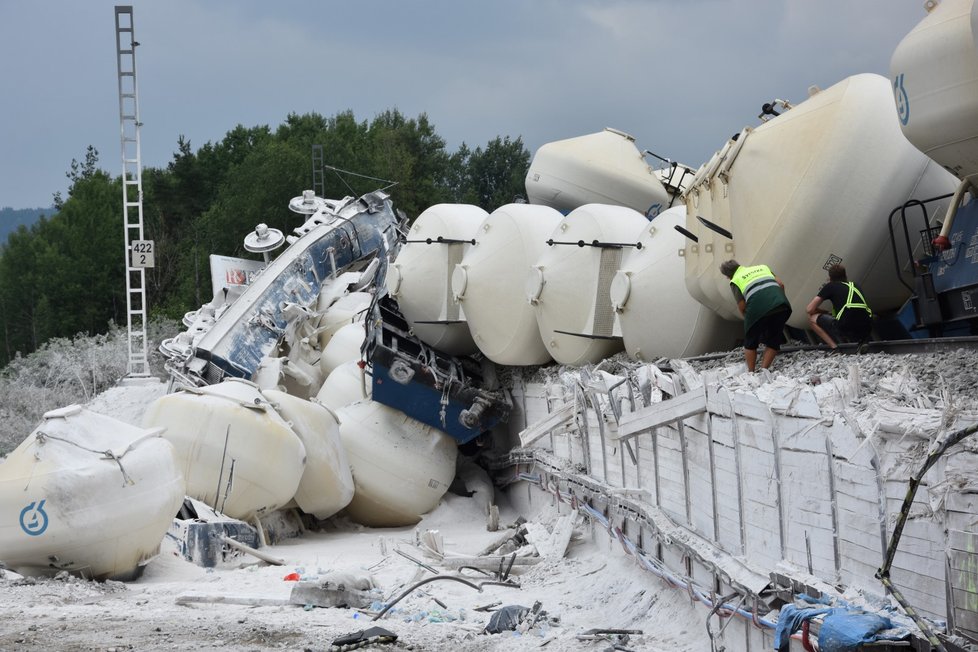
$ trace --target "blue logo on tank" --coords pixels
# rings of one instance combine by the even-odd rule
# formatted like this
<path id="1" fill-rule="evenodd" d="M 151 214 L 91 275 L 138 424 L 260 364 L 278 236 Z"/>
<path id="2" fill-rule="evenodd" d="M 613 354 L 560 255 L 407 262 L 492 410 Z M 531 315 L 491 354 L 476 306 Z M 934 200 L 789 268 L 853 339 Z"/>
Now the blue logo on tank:
<path id="1" fill-rule="evenodd" d="M 24 532 L 31 536 L 38 536 L 44 533 L 49 523 L 48 516 L 43 508 L 46 501 L 42 499 L 38 502 L 30 502 L 20 513 L 20 525 Z"/>
<path id="2" fill-rule="evenodd" d="M 895 78 L 893 85 L 896 104 L 899 117 L 902 125 L 906 126 L 909 122 L 910 112 L 909 99 L 904 84 L 904 74 L 902 73 Z"/>

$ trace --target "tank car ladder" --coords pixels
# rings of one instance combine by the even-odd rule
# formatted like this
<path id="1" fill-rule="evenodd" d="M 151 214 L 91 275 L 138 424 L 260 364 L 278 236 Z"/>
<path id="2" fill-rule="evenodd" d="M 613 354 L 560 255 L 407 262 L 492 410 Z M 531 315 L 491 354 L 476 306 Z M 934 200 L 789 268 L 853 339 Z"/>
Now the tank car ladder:
<path id="1" fill-rule="evenodd" d="M 143 241 L 143 217 L 140 137 L 140 127 L 136 75 L 135 49 L 138 44 L 134 37 L 133 6 L 115 6 L 115 21 L 122 162 L 123 212 L 125 251 L 128 360 L 128 377 L 146 377 L 150 375 L 149 370 L 146 323 L 148 319 L 145 280 L 145 268 L 134 266 L 131 254 L 134 240 Z"/>

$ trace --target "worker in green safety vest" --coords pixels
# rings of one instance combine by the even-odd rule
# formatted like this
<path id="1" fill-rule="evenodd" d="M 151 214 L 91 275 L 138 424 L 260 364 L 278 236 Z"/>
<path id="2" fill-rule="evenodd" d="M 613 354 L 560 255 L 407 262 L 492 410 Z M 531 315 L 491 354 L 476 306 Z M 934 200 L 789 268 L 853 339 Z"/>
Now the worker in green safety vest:
<path id="1" fill-rule="evenodd" d="M 784 291 L 784 286 L 767 265 L 743 266 L 735 260 L 728 260 L 720 265 L 720 272 L 730 280 L 731 289 L 740 311 L 744 318 L 745 337 L 743 346 L 748 371 L 755 372 L 758 346 L 764 344 L 761 366 L 766 369 L 770 367 L 784 341 L 784 328 L 792 310 Z"/>
<path id="2" fill-rule="evenodd" d="M 817 295 L 811 300 L 806 309 L 812 330 L 834 351 L 838 351 L 838 342 L 840 334 L 847 339 L 858 343 L 861 353 L 870 337 L 873 325 L 872 312 L 862 292 L 855 283 L 848 281 L 846 268 L 840 264 L 834 264 L 828 268 L 828 282 L 822 286 Z M 831 314 L 819 306 L 825 301 L 830 301 L 832 306 Z"/>

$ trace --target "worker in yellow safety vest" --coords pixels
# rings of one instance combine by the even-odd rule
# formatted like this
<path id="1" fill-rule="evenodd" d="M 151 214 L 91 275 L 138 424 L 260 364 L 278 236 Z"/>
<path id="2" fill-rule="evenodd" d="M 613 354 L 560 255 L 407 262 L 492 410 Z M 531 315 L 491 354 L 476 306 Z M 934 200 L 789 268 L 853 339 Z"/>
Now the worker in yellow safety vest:
<path id="1" fill-rule="evenodd" d="M 834 264 L 828 268 L 828 282 L 822 286 L 817 295 L 811 300 L 806 309 L 812 330 L 834 351 L 838 350 L 839 335 L 858 343 L 860 352 L 864 350 L 870 337 L 873 325 L 872 312 L 862 292 L 855 283 L 848 281 L 846 268 L 841 264 Z M 832 306 L 831 314 L 820 307 L 824 301 L 830 301 Z"/>
<path id="2" fill-rule="evenodd" d="M 720 265 L 720 272 L 729 279 L 732 293 L 744 320 L 745 335 L 743 347 L 748 371 L 755 372 L 758 346 L 763 343 L 764 348 L 761 365 L 765 369 L 770 367 L 784 341 L 784 328 L 792 310 L 784 291 L 784 286 L 767 265 L 743 266 L 735 260 L 728 260 Z"/>

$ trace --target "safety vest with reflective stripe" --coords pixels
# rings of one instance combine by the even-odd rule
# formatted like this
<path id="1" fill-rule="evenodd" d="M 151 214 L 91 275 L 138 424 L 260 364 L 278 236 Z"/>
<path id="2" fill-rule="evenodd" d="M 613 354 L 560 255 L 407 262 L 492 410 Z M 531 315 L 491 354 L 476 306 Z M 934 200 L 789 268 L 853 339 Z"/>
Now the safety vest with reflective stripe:
<path id="1" fill-rule="evenodd" d="M 845 305 L 834 314 L 835 319 L 840 319 L 844 311 L 848 308 L 858 308 L 866 310 L 870 317 L 872 316 L 872 312 L 865 300 L 864 296 L 862 294 L 855 286 L 854 282 L 842 282 L 849 287 L 849 291 Z M 854 295 L 857 295 L 860 301 L 855 303 L 853 300 Z"/>
<path id="2" fill-rule="evenodd" d="M 757 292 L 765 288 L 773 286 L 780 287 L 773 273 L 767 265 L 757 265 L 749 267 L 742 266 L 738 267 L 730 281 L 730 283 L 736 286 L 740 291 L 746 301 Z"/>

